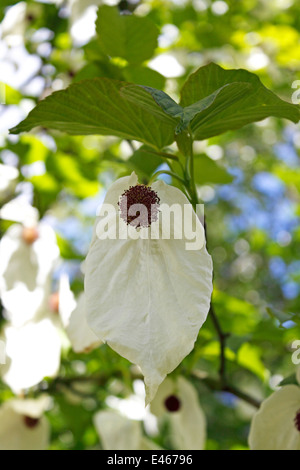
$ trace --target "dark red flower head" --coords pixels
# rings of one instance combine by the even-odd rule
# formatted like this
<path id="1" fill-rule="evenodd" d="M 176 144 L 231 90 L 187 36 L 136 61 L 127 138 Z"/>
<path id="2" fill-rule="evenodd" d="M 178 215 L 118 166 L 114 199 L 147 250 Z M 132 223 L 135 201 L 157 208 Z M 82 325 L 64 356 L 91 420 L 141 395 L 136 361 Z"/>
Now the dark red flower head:
<path id="1" fill-rule="evenodd" d="M 122 194 L 118 203 L 120 210 L 120 216 L 128 225 L 132 225 L 136 228 L 144 227 L 148 227 L 158 219 L 159 206 L 160 200 L 156 192 L 148 186 L 141 184 L 134 186 L 132 186 Z"/>

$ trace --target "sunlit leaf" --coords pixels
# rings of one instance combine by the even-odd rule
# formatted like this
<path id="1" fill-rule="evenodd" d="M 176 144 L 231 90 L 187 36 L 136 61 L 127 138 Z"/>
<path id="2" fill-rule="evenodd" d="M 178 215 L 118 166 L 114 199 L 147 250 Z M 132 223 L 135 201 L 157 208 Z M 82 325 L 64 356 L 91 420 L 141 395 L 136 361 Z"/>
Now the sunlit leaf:
<path id="1" fill-rule="evenodd" d="M 234 178 L 223 168 L 218 164 L 205 155 L 203 154 L 201 155 L 196 155 L 194 160 L 195 182 L 198 184 L 212 183 L 217 184 L 228 184 L 232 182 Z"/>
<path id="2" fill-rule="evenodd" d="M 152 174 L 157 168 L 157 167 L 163 163 L 163 159 L 152 151 L 150 147 L 143 146 L 135 152 L 126 162 L 129 168 L 129 171 L 135 171 L 139 178 L 141 178 L 141 181 L 147 183 L 149 179 Z"/>
<path id="3" fill-rule="evenodd" d="M 121 57 L 131 63 L 140 63 L 151 58 L 157 45 L 157 39 L 159 32 L 157 27 L 149 18 L 130 15 L 120 15 L 117 8 L 104 5 L 99 7 L 98 11 L 98 15 L 96 23 L 96 29 L 99 36 L 99 40 L 102 50 L 111 57 Z"/>
<path id="4" fill-rule="evenodd" d="M 243 97 L 249 91 L 250 85 L 246 83 L 241 82 L 239 83 L 235 83 L 227 84 L 200 100 L 185 107 L 179 105 L 164 92 L 148 87 L 144 87 L 145 90 L 149 92 L 154 99 L 166 113 L 176 118 L 179 117 L 180 121 L 176 128 L 175 133 L 178 134 L 187 129 L 188 126 L 195 116 L 200 116 L 202 112 L 213 104 L 214 104 L 214 109 L 218 107 L 220 102 L 224 108 Z M 195 131 L 198 129 L 192 129 Z"/>
<path id="5" fill-rule="evenodd" d="M 252 372 L 256 375 L 263 381 L 267 378 L 268 372 L 265 367 L 261 359 L 261 352 L 260 348 L 255 345 L 248 343 L 244 343 L 240 348 L 237 354 L 237 360 L 238 364 L 246 368 Z"/>
<path id="6" fill-rule="evenodd" d="M 127 83 L 105 78 L 99 78 L 75 83 L 65 90 L 59 91 L 54 93 L 41 102 L 29 113 L 28 117 L 17 126 L 11 129 L 11 133 L 26 132 L 37 126 L 41 126 L 66 132 L 72 135 L 87 135 L 92 134 L 113 135 L 126 139 L 138 140 L 157 148 L 161 148 L 171 143 L 174 139 L 174 128 L 172 118 L 165 114 L 148 93 L 142 89 L 145 95 L 151 102 L 151 110 L 157 109 L 156 114 L 141 108 L 124 97 L 120 92 L 124 87 L 129 87 Z"/>
<path id="7" fill-rule="evenodd" d="M 182 89 L 180 105 L 186 107 L 208 96 L 216 90 L 227 84 L 231 84 L 235 82 L 241 82 L 249 84 L 249 90 L 240 100 L 231 102 L 229 94 L 224 103 L 222 98 L 222 100 L 215 102 L 213 106 L 207 109 L 193 119 L 191 126 L 195 139 L 202 140 L 220 134 L 228 130 L 232 130 L 240 128 L 247 124 L 264 119 L 267 117 L 272 116 L 288 119 L 296 123 L 300 118 L 300 107 L 289 103 L 282 100 L 264 86 L 256 75 L 242 69 L 232 70 L 225 70 L 215 64 L 212 63 L 208 65 L 200 68 L 194 73 L 189 78 Z"/>
<path id="8" fill-rule="evenodd" d="M 275 318 L 279 321 L 281 325 L 286 322 L 288 321 L 292 321 L 296 322 L 300 324 L 300 314 L 298 314 L 291 312 L 282 311 L 273 307 L 274 306 L 268 306 L 267 308 L 266 306 L 266 311 L 271 318 Z"/>

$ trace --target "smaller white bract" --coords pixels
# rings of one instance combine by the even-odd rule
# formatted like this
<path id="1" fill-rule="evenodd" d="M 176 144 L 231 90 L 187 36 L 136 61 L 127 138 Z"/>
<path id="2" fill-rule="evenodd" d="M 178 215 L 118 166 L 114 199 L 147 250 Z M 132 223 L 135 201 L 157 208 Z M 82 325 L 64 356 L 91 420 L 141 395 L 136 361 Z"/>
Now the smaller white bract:
<path id="1" fill-rule="evenodd" d="M 296 385 L 286 385 L 276 391 L 262 403 L 261 407 L 252 420 L 249 437 L 249 445 L 251 450 L 300 450 L 300 387 Z M 300 375 L 298 368 L 297 377 L 299 383 Z"/>
<path id="2" fill-rule="evenodd" d="M 94 420 L 95 427 L 100 437 L 102 446 L 104 450 L 156 450 L 161 449 L 156 444 L 144 436 L 143 436 L 141 424 L 139 421 L 131 420 L 115 411 L 107 410 L 96 413 Z"/>
<path id="3" fill-rule="evenodd" d="M 78 299 L 77 304 L 70 316 L 69 321 L 66 327 L 66 332 L 71 343 L 73 350 L 77 353 L 89 352 L 97 347 L 101 345 L 101 341 L 90 328 L 87 323 L 87 320 L 85 294 L 81 293 Z"/>
<path id="4" fill-rule="evenodd" d="M 206 418 L 200 404 L 197 392 L 191 383 L 180 376 L 175 380 L 168 378 L 161 384 L 155 397 L 150 407 L 151 412 L 163 422 L 166 420 L 169 426 L 169 438 L 174 448 L 178 450 L 204 450 L 206 441 Z"/>
<path id="5" fill-rule="evenodd" d="M 105 228 L 101 221 L 103 214 L 96 221 L 93 238 L 86 261 L 85 287 L 88 324 L 99 338 L 117 352 L 140 367 L 145 378 L 146 394 L 146 404 L 153 399 L 160 384 L 169 372 L 176 368 L 183 359 L 193 348 L 200 328 L 206 319 L 209 310 L 212 287 L 212 261 L 205 247 L 204 229 L 195 212 L 191 211 L 193 224 L 202 242 L 200 249 L 190 251 L 186 249 L 187 237 L 176 238 L 177 220 L 171 225 L 169 240 L 163 237 L 153 238 L 145 235 L 156 225 L 156 234 L 161 235 L 162 205 L 170 207 L 175 203 L 183 207 L 190 202 L 180 190 L 161 181 L 156 182 L 150 187 L 138 184 L 137 176 L 133 172 L 131 176 L 120 178 L 108 190 L 104 203 L 112 205 L 119 211 L 117 224 L 122 227 L 129 227 L 136 232 L 137 237 L 112 239 L 103 237 L 99 227 Z M 152 203 L 159 206 L 153 217 L 149 215 L 148 224 L 143 222 L 136 227 L 129 208 L 137 202 L 149 208 Z M 128 197 L 128 220 L 122 211 L 122 200 L 124 196 Z"/>
<path id="6" fill-rule="evenodd" d="M 5 342 L 0 339 L 0 365 L 2 365 L 6 363 L 6 349 Z"/>
<path id="7" fill-rule="evenodd" d="M 0 408 L 0 450 L 46 450 L 50 441 L 50 426 L 47 420 L 43 415 L 49 406 L 50 402 L 49 397 L 42 396 L 35 400 L 31 399 L 15 399 L 5 402 Z"/>
<path id="8" fill-rule="evenodd" d="M 19 170 L 14 167 L 6 165 L 0 164 L 0 201 L 4 200 L 12 194 L 13 194 L 17 181 L 19 174 Z M 1 98 L 1 89 L 0 91 L 0 100 Z M 0 86 L 1 88 L 1 83 Z"/>
<path id="9" fill-rule="evenodd" d="M 1 258 L 0 261 L 0 292 L 3 305 L 7 312 L 7 318 L 14 326 L 19 326 L 36 317 L 39 311 L 44 305 L 50 293 L 52 272 L 59 257 L 59 249 L 57 245 L 55 233 L 52 228 L 42 223 L 28 226 L 17 224 L 13 225 L 7 230 L 0 243 Z"/>
<path id="10" fill-rule="evenodd" d="M 85 294 L 82 292 L 76 301 L 75 297 L 70 287 L 69 279 L 67 275 L 63 274 L 60 279 L 58 297 L 58 311 L 64 328 L 71 343 L 73 350 L 77 353 L 89 352 L 100 345 L 101 341 L 89 327 L 86 318 L 86 309 Z"/>

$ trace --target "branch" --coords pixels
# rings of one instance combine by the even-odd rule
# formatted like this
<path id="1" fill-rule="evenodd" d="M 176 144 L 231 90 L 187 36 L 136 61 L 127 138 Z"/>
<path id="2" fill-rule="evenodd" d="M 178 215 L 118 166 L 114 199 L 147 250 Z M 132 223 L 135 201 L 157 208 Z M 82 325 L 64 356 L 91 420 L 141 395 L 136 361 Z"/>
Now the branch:
<path id="1" fill-rule="evenodd" d="M 224 333 L 221 327 L 215 311 L 212 302 L 211 305 L 209 315 L 210 313 L 210 315 L 216 331 L 219 338 L 220 346 L 220 366 L 219 370 L 220 380 L 224 387 L 225 385 L 226 387 L 226 360 L 225 355 L 226 343 L 226 339 L 230 336 L 228 333 Z"/>
<path id="2" fill-rule="evenodd" d="M 260 408 L 261 402 L 253 397 L 235 387 L 228 384 L 224 384 L 220 381 L 216 380 L 209 377 L 205 377 L 202 372 L 195 370 L 191 372 L 191 375 L 197 379 L 202 381 L 207 387 L 214 391 L 227 392 L 232 394 L 246 402 L 256 408 Z"/>

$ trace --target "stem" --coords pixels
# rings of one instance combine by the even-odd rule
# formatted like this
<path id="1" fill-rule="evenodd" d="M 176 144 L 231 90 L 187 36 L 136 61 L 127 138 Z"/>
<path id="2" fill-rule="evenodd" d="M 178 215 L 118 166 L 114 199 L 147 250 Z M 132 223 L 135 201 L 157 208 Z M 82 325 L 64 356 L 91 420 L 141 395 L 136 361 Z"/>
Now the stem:
<path id="1" fill-rule="evenodd" d="M 148 184 L 151 185 L 156 178 L 158 176 L 162 174 L 166 174 L 176 179 L 181 182 L 185 187 L 186 185 L 186 184 L 185 180 L 175 173 L 170 171 L 165 170 L 161 170 L 155 173 L 154 173 L 150 180 Z"/>
<path id="2" fill-rule="evenodd" d="M 258 409 L 260 406 L 260 402 L 254 398 L 241 391 L 235 387 L 228 384 L 226 373 L 226 358 L 225 354 L 226 346 L 226 340 L 230 335 L 224 332 L 221 326 L 214 308 L 213 304 L 211 303 L 209 314 L 210 314 L 213 324 L 218 336 L 220 345 L 220 360 L 219 373 L 220 381 L 218 382 L 213 381 L 210 379 L 204 379 L 204 381 L 208 386 L 214 390 L 225 391 L 231 393 L 241 399 L 245 401 Z M 193 155 L 192 149 L 191 148 L 190 163 L 190 183 L 192 191 L 192 195 L 194 199 L 194 208 L 199 202 L 195 182 L 194 176 Z M 207 229 L 205 221 L 204 223 L 204 229 L 207 237 Z"/>
<path id="3" fill-rule="evenodd" d="M 256 408 L 260 408 L 261 402 L 244 392 L 232 386 L 228 385 L 224 385 L 219 381 L 208 377 L 204 377 L 202 373 L 196 370 L 191 372 L 193 377 L 199 380 L 203 383 L 210 389 L 214 391 L 222 391 L 227 392 L 232 394 Z"/>
<path id="4" fill-rule="evenodd" d="M 158 152 L 150 150 L 152 151 L 150 152 L 156 155 L 163 157 L 161 158 L 169 159 L 177 161 L 179 161 L 178 157 L 176 155 L 170 154 L 166 152 Z"/>
<path id="5" fill-rule="evenodd" d="M 69 388 L 74 393 L 84 398 L 92 397 L 95 398 L 92 394 L 78 391 L 74 388 L 76 383 L 90 382 L 92 384 L 103 387 L 109 380 L 123 377 L 122 373 L 118 371 L 115 371 L 111 374 L 99 374 L 92 376 L 84 376 L 58 377 L 48 384 L 46 391 L 49 393 L 57 394 L 64 393 L 64 387 Z M 246 393 L 228 384 L 223 384 L 219 381 L 208 377 L 204 377 L 202 373 L 196 370 L 191 371 L 191 376 L 202 382 L 210 389 L 214 391 L 222 391 L 230 393 L 257 408 L 261 405 L 260 401 L 252 397 Z M 131 380 L 142 379 L 142 375 L 138 373 L 130 373 Z M 41 393 L 46 392 L 44 387 L 37 390 Z"/>
<path id="6" fill-rule="evenodd" d="M 228 385 L 222 389 L 224 390 L 222 391 L 226 391 L 233 394 L 234 395 L 250 404 L 255 407 L 258 408 L 260 408 L 261 404 L 261 402 L 252 397 L 236 388 L 232 386 Z"/>
<path id="7" fill-rule="evenodd" d="M 195 211 L 196 211 L 196 205 L 199 203 L 195 181 L 194 172 L 194 162 L 193 145 L 193 141 L 191 131 L 188 136 L 188 147 L 189 147 L 187 151 L 188 152 L 186 160 L 185 179 L 185 186 L 187 189 L 190 195 L 189 199 Z"/>
<path id="8" fill-rule="evenodd" d="M 226 359 L 225 354 L 226 344 L 226 340 L 229 335 L 228 333 L 224 333 L 221 327 L 213 306 L 213 304 L 211 304 L 210 310 L 209 312 L 216 331 L 219 338 L 220 346 L 220 365 L 219 370 L 220 380 L 223 387 L 226 387 Z"/>

